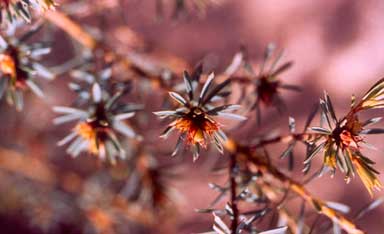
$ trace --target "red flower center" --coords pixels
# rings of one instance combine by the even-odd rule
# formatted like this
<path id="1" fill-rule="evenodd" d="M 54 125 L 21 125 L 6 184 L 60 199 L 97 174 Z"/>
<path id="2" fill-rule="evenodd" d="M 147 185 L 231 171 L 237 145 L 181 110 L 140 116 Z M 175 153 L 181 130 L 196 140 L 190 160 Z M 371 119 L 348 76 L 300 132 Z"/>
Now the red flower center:
<path id="1" fill-rule="evenodd" d="M 258 86 L 257 87 L 257 92 L 259 96 L 259 97 L 264 104 L 268 106 L 272 104 L 273 102 L 273 100 L 277 92 L 278 84 L 280 84 L 276 81 L 270 81 L 267 76 L 263 76 L 259 81 L 260 82 Z"/>
<path id="2" fill-rule="evenodd" d="M 211 119 L 206 117 L 206 116 L 201 110 L 196 108 L 189 113 L 183 117 L 176 120 L 171 124 L 173 126 L 180 131 L 187 134 L 187 144 L 195 144 L 197 143 L 206 149 L 207 142 L 206 141 L 206 135 L 210 136 L 219 129 L 219 125 L 215 121 Z"/>

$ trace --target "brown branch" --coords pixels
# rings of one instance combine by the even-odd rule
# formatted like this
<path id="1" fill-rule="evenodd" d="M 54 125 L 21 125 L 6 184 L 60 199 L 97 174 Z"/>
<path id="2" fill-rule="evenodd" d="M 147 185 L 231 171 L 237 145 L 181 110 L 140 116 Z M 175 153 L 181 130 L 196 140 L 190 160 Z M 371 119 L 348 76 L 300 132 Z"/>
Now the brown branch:
<path id="1" fill-rule="evenodd" d="M 299 141 L 303 140 L 307 140 L 313 137 L 316 137 L 322 135 L 318 133 L 299 133 L 297 134 L 292 134 L 284 136 L 279 136 L 268 139 L 263 139 L 258 142 L 254 144 L 249 147 L 251 150 L 255 150 L 262 147 L 272 144 L 281 143 L 287 143 L 294 140 Z"/>
<path id="2" fill-rule="evenodd" d="M 44 16 L 48 21 L 64 31 L 75 40 L 85 47 L 92 50 L 101 49 L 104 53 L 104 59 L 110 61 L 119 62 L 122 66 L 135 72 L 140 77 L 144 77 L 154 82 L 154 84 L 164 89 L 169 89 L 169 87 L 161 87 L 164 86 L 161 76 L 164 71 L 163 63 L 156 63 L 150 57 L 139 54 L 133 52 L 129 53 L 125 53 L 115 51 L 108 45 L 101 41 L 97 41 L 91 34 L 87 32 L 77 23 L 64 13 L 57 11 L 47 11 Z M 166 61 L 166 67 L 170 67 L 171 74 L 176 74 L 178 64 L 182 64 L 185 68 L 190 66 L 182 59 L 169 54 L 163 54 L 163 60 Z M 174 63 L 176 59 L 179 63 Z"/>
<path id="3" fill-rule="evenodd" d="M 55 25 L 67 33 L 81 44 L 86 47 L 92 50 L 96 48 L 98 44 L 96 40 L 88 33 L 81 28 L 83 27 L 81 27 L 73 21 L 66 15 L 65 14 L 58 11 L 46 11 L 44 16 L 47 20 Z"/>
<path id="4" fill-rule="evenodd" d="M 314 197 L 312 194 L 307 191 L 303 185 L 287 176 L 272 165 L 264 161 L 259 157 L 255 157 L 250 148 L 243 146 L 239 145 L 233 140 L 229 139 L 225 146 L 226 148 L 231 154 L 235 154 L 239 159 L 251 162 L 254 170 L 261 171 L 263 175 L 267 175 L 287 186 L 287 188 L 294 192 L 302 198 L 309 204 L 318 212 L 326 216 L 333 221 L 350 234 L 361 234 L 365 233 L 362 230 L 358 229 L 356 225 L 342 214 L 333 209 L 329 208 L 326 203 L 319 199 Z M 278 142 L 278 138 L 276 140 L 272 142 Z"/>
<path id="5" fill-rule="evenodd" d="M 237 155 L 233 154 L 230 156 L 229 165 L 230 187 L 230 203 L 232 210 L 233 214 L 233 218 L 231 224 L 231 234 L 236 234 L 237 227 L 238 223 L 238 214 L 237 199 L 236 186 L 237 188 L 235 171 L 236 169 L 236 156 Z"/>

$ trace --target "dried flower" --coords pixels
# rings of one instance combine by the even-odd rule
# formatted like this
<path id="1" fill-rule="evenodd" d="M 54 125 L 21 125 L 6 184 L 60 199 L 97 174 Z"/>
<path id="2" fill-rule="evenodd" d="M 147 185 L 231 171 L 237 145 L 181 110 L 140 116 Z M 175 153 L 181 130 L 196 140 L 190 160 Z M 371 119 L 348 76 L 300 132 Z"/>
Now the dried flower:
<path id="1" fill-rule="evenodd" d="M 277 67 L 276 67 L 279 61 L 283 54 L 283 51 L 280 51 L 274 59 L 272 59 L 273 52 L 275 51 L 275 47 L 272 43 L 265 49 L 263 60 L 259 71 L 256 75 L 255 85 L 255 89 L 256 99 L 251 109 L 259 108 L 259 104 L 262 103 L 267 107 L 274 106 L 281 112 L 284 107 L 284 103 L 279 93 L 281 89 L 285 89 L 295 91 L 300 91 L 299 87 L 282 83 L 278 78 L 280 74 L 290 68 L 294 64 L 290 61 L 285 63 Z M 269 68 L 267 70 L 267 63 L 271 60 Z M 252 73 L 255 74 L 252 70 L 251 66 L 250 68 Z"/>
<path id="2" fill-rule="evenodd" d="M 127 162 L 130 166 L 129 171 L 130 173 L 128 178 L 122 178 L 125 184 L 120 193 L 132 203 L 139 203 L 143 207 L 153 210 L 165 209 L 169 204 L 170 198 L 176 198 L 170 188 L 166 187 L 166 181 L 170 176 L 169 172 L 170 166 L 159 165 L 159 163 L 153 155 L 143 150 L 143 151 L 136 153 L 136 157 L 133 161 Z"/>
<path id="3" fill-rule="evenodd" d="M 69 107 L 57 106 L 53 109 L 56 113 L 65 114 L 59 117 L 54 120 L 55 124 L 60 124 L 75 120 L 79 120 L 71 133 L 58 143 L 59 146 L 72 142 L 66 151 L 75 157 L 84 151 L 98 156 L 103 160 L 107 158 L 111 163 L 115 163 L 117 157 L 124 159 L 126 158 L 126 153 L 121 144 L 117 132 L 129 138 L 140 138 L 133 130 L 132 128 L 122 121 L 134 116 L 136 110 L 140 109 L 140 106 L 131 104 L 129 105 L 120 103 L 119 100 L 128 90 L 124 87 L 119 89 L 114 93 L 110 93 L 98 83 L 93 80 L 97 80 L 89 73 L 85 73 L 89 77 L 93 77 L 90 81 L 93 82 L 92 87 L 87 96 L 89 101 L 85 110 Z M 101 74 L 105 73 L 104 70 Z"/>
<path id="4" fill-rule="evenodd" d="M 381 96 L 383 92 L 384 84 L 384 80 L 381 80 L 373 86 L 362 99 L 360 103 L 356 104 L 353 96 L 352 101 L 351 109 L 344 118 L 338 120 L 329 97 L 325 92 L 324 98 L 320 100 L 321 112 L 322 119 L 326 122 L 327 128 L 319 127 L 313 127 L 310 129 L 318 135 L 309 141 L 313 146 L 305 162 L 307 165 L 316 153 L 323 149 L 324 153 L 324 166 L 330 168 L 334 174 L 337 167 L 346 174 L 347 183 L 353 177 L 356 171 L 370 194 L 372 195 L 374 189 L 379 190 L 382 186 L 377 176 L 378 172 L 372 167 L 374 162 L 361 154 L 361 146 L 366 143 L 362 135 L 367 134 L 380 134 L 384 133 L 384 129 L 371 129 L 365 128 L 369 125 L 379 122 L 382 118 L 373 118 L 361 123 L 358 117 L 358 112 L 369 109 L 382 108 Z"/>
<path id="5" fill-rule="evenodd" d="M 39 97 L 43 98 L 44 96 L 43 92 L 35 82 L 33 78 L 37 76 L 49 80 L 53 80 L 54 76 L 49 70 L 37 62 L 42 56 L 50 52 L 50 48 L 43 43 L 37 43 L 29 45 L 24 44 L 24 41 L 32 35 L 33 35 L 35 31 L 31 31 L 24 35 L 21 40 L 11 37 L 6 39 L 0 36 L 0 99 L 5 95 L 8 103 L 11 105 L 15 105 L 17 110 L 20 111 L 23 107 L 23 94 L 25 90 L 30 89 Z"/>
<path id="6" fill-rule="evenodd" d="M 239 109 L 240 105 L 224 105 L 215 107 L 211 104 L 229 93 L 223 90 L 231 81 L 227 80 L 213 87 L 214 74 L 212 73 L 208 76 L 207 80 L 201 90 L 200 94 L 197 93 L 198 89 L 199 80 L 201 73 L 201 67 L 199 67 L 192 77 L 185 71 L 183 76 L 187 98 L 175 92 L 169 92 L 169 95 L 181 106 L 175 110 L 170 110 L 155 112 L 160 118 L 170 118 L 174 119 L 160 137 L 167 138 L 173 130 L 178 130 L 181 134 L 178 139 L 176 147 L 172 155 L 176 155 L 181 147 L 181 144 L 184 140 L 187 146 L 192 146 L 194 161 L 199 157 L 200 147 L 206 148 L 210 140 L 213 140 L 219 152 L 223 153 L 223 145 L 227 139 L 226 135 L 221 129 L 220 123 L 215 120 L 214 117 L 225 117 L 240 120 L 245 120 L 245 117 L 229 112 Z"/>
<path id="7" fill-rule="evenodd" d="M 40 11 L 44 11 L 50 9 L 54 9 L 56 4 L 53 0 L 0 0 L 0 22 L 3 21 L 3 16 L 9 22 L 13 22 L 14 19 L 20 18 L 24 19 L 26 22 L 30 22 L 32 17 L 30 12 L 30 8 L 34 8 Z"/>
<path id="8" fill-rule="evenodd" d="M 228 67 L 225 72 L 226 75 L 231 77 L 231 79 L 239 83 L 242 89 L 242 94 L 239 99 L 240 102 L 248 102 L 251 110 L 256 110 L 258 124 L 261 123 L 260 107 L 262 103 L 266 107 L 274 107 L 281 113 L 285 107 L 285 103 L 280 95 L 280 91 L 286 89 L 284 90 L 300 91 L 300 88 L 297 86 L 283 83 L 279 78 L 280 74 L 287 70 L 292 66 L 293 62 L 290 61 L 277 66 L 283 54 L 282 50 L 273 58 L 275 47 L 273 44 L 269 44 L 265 50 L 262 63 L 260 65 L 259 71 L 255 71 L 247 56 L 245 49 L 235 55 L 232 62 Z M 247 91 L 249 86 L 252 86 L 252 93 L 247 96 L 248 92 Z"/>

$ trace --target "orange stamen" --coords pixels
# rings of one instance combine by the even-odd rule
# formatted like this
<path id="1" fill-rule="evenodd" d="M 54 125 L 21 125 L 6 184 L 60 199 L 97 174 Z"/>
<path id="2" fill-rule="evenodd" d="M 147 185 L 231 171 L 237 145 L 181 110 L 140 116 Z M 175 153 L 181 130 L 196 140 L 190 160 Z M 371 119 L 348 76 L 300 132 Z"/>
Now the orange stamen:
<path id="1" fill-rule="evenodd" d="M 173 126 L 181 132 L 186 133 L 187 133 L 187 144 L 191 145 L 196 144 L 196 143 L 200 145 L 205 149 L 207 144 L 205 135 L 211 136 L 215 131 L 219 130 L 219 127 L 217 123 L 212 120 L 206 119 L 199 123 L 196 123 L 193 119 L 185 117 L 174 121 L 171 125 L 172 126 Z"/>
<path id="2" fill-rule="evenodd" d="M 76 125 L 75 130 L 76 133 L 83 138 L 89 142 L 89 151 L 94 154 L 98 154 L 99 152 L 99 150 L 97 144 L 97 129 L 94 128 L 89 124 L 85 122 L 84 122 Z"/>
<path id="3" fill-rule="evenodd" d="M 0 71 L 4 74 L 9 76 L 13 79 L 17 78 L 16 77 L 16 68 L 14 59 L 9 55 L 5 54 L 0 54 Z"/>

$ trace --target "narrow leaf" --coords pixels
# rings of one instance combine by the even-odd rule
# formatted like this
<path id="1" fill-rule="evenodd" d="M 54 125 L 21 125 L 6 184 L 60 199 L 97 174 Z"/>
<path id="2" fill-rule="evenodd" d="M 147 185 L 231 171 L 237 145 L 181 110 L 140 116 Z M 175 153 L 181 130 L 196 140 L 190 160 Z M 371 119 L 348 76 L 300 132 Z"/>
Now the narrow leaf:
<path id="1" fill-rule="evenodd" d="M 211 86 L 212 82 L 215 77 L 214 73 L 211 73 L 208 77 L 208 78 L 203 87 L 199 97 L 199 102 L 200 104 L 206 95 L 208 91 L 210 86 Z"/>
<path id="2" fill-rule="evenodd" d="M 322 143 L 317 146 L 310 152 L 308 156 L 304 162 L 304 164 L 305 164 L 309 163 L 318 152 L 323 148 L 326 143 L 327 142 L 324 142 Z"/>
<path id="3" fill-rule="evenodd" d="M 179 94 L 175 92 L 169 92 L 169 94 L 172 98 L 178 102 L 183 105 L 186 105 L 187 103 L 185 99 Z"/>

